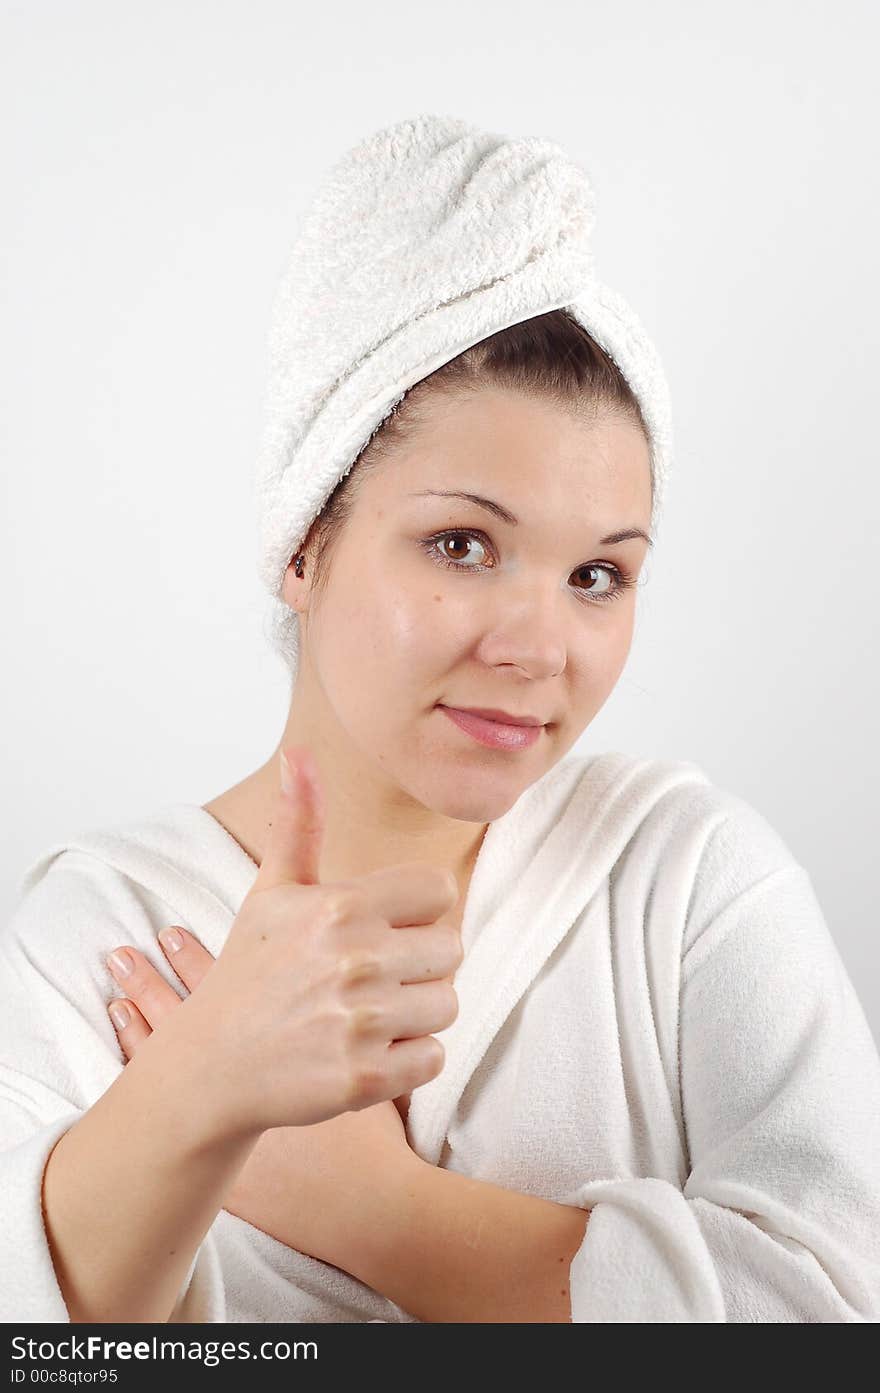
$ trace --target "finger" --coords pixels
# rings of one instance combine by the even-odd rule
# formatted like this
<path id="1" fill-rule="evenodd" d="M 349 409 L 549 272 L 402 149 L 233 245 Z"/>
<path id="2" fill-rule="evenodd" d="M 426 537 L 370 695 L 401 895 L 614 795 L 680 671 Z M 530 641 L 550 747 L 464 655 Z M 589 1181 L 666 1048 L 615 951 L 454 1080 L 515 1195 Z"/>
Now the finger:
<path id="1" fill-rule="evenodd" d="M 114 951 L 107 959 L 107 965 L 116 982 L 121 986 L 128 997 L 134 1002 L 152 1029 L 156 1028 L 160 1021 L 181 1005 L 181 998 L 173 986 L 169 984 L 141 952 L 129 946 Z"/>
<path id="2" fill-rule="evenodd" d="M 270 835 L 252 891 L 271 888 L 284 883 L 319 884 L 319 858 L 324 832 L 324 798 L 316 763 L 307 746 L 291 746 L 288 750 L 280 749 L 281 786 L 277 799 Z"/>
<path id="3" fill-rule="evenodd" d="M 152 1033 L 149 1025 L 133 1002 L 123 997 L 112 1000 L 108 1007 L 108 1011 L 122 1049 L 127 1059 L 131 1059 L 139 1047 Z"/>
<path id="4" fill-rule="evenodd" d="M 181 980 L 191 992 L 199 985 L 215 960 L 209 951 L 190 933 L 178 926 L 174 926 L 159 932 L 158 939 L 170 965 Z"/>
<path id="5" fill-rule="evenodd" d="M 456 876 L 451 870 L 421 862 L 407 862 L 377 869 L 359 878 L 359 888 L 372 908 L 394 927 L 424 924 L 436 924 L 439 930 L 444 924 L 443 916 L 448 915 L 459 899 L 460 891 Z M 450 926 L 447 918 L 445 933 L 448 934 Z"/>
<path id="6" fill-rule="evenodd" d="M 464 955 L 460 933 L 438 921 L 435 925 L 401 927 L 392 925 L 393 934 L 383 955 L 383 964 L 387 972 L 393 973 L 402 985 L 434 980 L 453 979 L 457 970 L 462 964 Z"/>

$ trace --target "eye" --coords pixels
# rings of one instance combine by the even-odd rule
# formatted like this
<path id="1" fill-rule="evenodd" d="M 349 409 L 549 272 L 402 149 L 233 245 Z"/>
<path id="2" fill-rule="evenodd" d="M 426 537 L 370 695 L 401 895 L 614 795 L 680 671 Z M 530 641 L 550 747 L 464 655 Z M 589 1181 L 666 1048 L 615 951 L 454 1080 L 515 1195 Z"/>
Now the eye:
<path id="1" fill-rule="evenodd" d="M 461 572 L 471 571 L 479 573 L 493 568 L 485 563 L 470 564 L 457 558 L 451 558 L 445 548 L 452 541 L 460 544 L 466 539 L 475 539 L 484 552 L 488 549 L 488 540 L 483 533 L 469 529 L 456 529 L 443 531 L 421 541 L 420 545 L 436 561 L 447 568 Z M 583 576 L 598 572 L 604 572 L 611 577 L 612 585 L 603 591 L 592 589 L 581 589 L 580 593 L 588 603 L 603 603 L 616 599 L 636 584 L 636 577 L 622 568 L 610 563 L 589 563 L 577 568 L 573 574 Z"/>
<path id="2" fill-rule="evenodd" d="M 432 540 L 437 542 L 440 559 L 446 562 L 458 565 L 463 564 L 461 557 L 462 548 L 459 547 L 459 556 L 452 555 L 445 549 L 448 542 L 453 541 L 460 544 L 462 539 L 478 537 L 476 533 L 456 532 L 447 532 Z M 479 545 L 484 549 L 483 542 L 479 540 Z M 474 569 L 469 565 L 466 569 Z"/>

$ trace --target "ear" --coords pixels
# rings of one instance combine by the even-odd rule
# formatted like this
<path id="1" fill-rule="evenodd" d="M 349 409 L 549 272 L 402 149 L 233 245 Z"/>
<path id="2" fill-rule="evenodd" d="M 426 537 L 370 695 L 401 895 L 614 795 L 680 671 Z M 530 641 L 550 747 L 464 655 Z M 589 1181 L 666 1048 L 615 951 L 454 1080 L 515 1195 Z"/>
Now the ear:
<path id="1" fill-rule="evenodd" d="M 287 566 L 281 587 L 281 598 L 289 607 L 300 614 L 304 614 L 307 609 L 307 604 L 310 591 L 310 575 L 309 558 L 306 556 L 302 577 L 296 574 L 294 562 L 295 556 Z M 298 549 L 296 555 L 302 554 Z"/>

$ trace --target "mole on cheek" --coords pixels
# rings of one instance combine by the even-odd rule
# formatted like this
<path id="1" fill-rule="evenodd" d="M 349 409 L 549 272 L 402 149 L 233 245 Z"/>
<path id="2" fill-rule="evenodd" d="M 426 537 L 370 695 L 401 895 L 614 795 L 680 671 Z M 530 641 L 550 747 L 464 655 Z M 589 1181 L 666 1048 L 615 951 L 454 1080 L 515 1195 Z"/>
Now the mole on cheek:
<path id="1" fill-rule="evenodd" d="M 434 596 L 434 600 L 438 602 L 440 602 L 442 598 L 441 595 L 438 594 Z"/>

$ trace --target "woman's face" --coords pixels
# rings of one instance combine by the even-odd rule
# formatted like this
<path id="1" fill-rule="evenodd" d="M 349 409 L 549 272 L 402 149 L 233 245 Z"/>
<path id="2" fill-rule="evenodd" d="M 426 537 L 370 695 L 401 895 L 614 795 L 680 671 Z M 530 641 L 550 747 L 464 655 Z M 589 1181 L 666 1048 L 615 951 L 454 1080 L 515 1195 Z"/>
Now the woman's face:
<path id="1" fill-rule="evenodd" d="M 431 401 L 415 439 L 363 478 L 351 517 L 334 543 L 325 590 L 309 604 L 309 557 L 302 580 L 288 567 L 283 595 L 300 612 L 302 641 L 294 703 L 298 724 L 327 749 L 360 754 L 353 767 L 367 769 L 428 808 L 455 819 L 485 823 L 502 815 L 524 791 L 562 758 L 603 706 L 621 674 L 631 645 L 636 601 L 635 585 L 649 546 L 643 538 L 603 542 L 613 532 L 650 528 L 651 488 L 648 443 L 635 424 L 608 414 L 582 421 L 551 403 L 494 388 L 456 400 Z M 492 708 L 538 718 L 544 724 L 535 743 L 520 749 L 486 748 L 443 713 L 443 706 Z M 438 493 L 480 494 L 514 516 L 516 525 L 475 502 Z"/>

